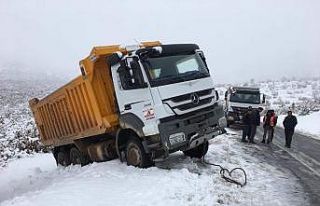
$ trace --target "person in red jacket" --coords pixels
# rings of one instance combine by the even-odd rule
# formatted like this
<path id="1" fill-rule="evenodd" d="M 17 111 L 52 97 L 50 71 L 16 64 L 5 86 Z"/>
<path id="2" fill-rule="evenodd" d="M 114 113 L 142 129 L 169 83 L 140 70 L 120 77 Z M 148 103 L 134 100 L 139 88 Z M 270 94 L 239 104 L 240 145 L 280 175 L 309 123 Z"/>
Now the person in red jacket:
<path id="1" fill-rule="evenodd" d="M 267 114 L 264 116 L 263 121 L 263 126 L 264 130 L 263 139 L 261 143 L 265 143 L 266 137 L 268 136 L 267 140 L 267 144 L 271 143 L 273 139 L 274 133 L 274 129 L 277 123 L 277 116 L 275 114 L 274 110 L 268 110 Z"/>

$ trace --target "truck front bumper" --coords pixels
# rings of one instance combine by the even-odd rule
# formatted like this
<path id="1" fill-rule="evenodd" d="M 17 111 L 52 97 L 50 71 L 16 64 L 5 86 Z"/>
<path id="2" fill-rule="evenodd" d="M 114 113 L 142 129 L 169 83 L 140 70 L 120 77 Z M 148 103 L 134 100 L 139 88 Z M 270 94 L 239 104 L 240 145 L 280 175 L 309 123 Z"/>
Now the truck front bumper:
<path id="1" fill-rule="evenodd" d="M 226 119 L 228 123 L 228 125 L 234 124 L 239 125 L 243 125 L 243 115 L 245 115 L 237 112 L 228 112 L 227 116 L 226 114 Z"/>
<path id="2" fill-rule="evenodd" d="M 222 105 L 216 104 L 213 106 L 187 115 L 170 117 L 169 118 L 161 119 L 159 125 L 161 150 L 165 151 L 166 155 L 179 150 L 184 151 L 195 147 L 213 138 L 218 135 L 223 133 L 224 129 L 226 126 L 226 121 Z"/>

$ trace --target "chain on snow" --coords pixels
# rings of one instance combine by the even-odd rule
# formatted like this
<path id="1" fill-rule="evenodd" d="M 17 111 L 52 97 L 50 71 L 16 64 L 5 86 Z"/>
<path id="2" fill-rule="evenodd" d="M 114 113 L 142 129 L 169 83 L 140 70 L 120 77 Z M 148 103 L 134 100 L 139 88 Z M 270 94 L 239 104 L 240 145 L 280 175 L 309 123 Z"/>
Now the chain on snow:
<path id="1" fill-rule="evenodd" d="M 220 174 L 222 178 L 228 182 L 238 185 L 242 187 L 246 185 L 247 183 L 247 175 L 244 169 L 240 168 L 241 167 L 234 168 L 231 170 L 229 170 L 218 164 L 210 163 L 212 162 L 207 162 L 203 156 L 202 161 L 202 163 L 213 166 L 221 168 L 220 169 Z M 244 175 L 244 182 L 240 182 L 232 178 L 232 173 L 236 171 L 238 171 L 236 170 L 242 171 Z M 224 175 L 227 174 L 228 176 Z"/>
<path id="2" fill-rule="evenodd" d="M 220 174 L 222 178 L 228 182 L 238 185 L 242 187 L 246 185 L 247 183 L 247 175 L 244 169 L 239 167 L 235 168 L 234 168 L 231 170 L 229 170 L 222 166 L 221 165 L 212 163 L 205 160 L 205 155 L 204 155 L 201 160 L 202 160 L 202 163 L 205 164 L 217 167 L 221 168 L 220 169 Z M 236 170 L 243 172 L 244 176 L 244 182 L 240 182 L 232 178 L 232 173 L 236 171 L 238 171 Z M 205 146 L 203 149 L 205 150 Z M 203 152 L 204 154 L 206 153 L 204 152 Z M 228 176 L 225 175 L 227 174 Z"/>

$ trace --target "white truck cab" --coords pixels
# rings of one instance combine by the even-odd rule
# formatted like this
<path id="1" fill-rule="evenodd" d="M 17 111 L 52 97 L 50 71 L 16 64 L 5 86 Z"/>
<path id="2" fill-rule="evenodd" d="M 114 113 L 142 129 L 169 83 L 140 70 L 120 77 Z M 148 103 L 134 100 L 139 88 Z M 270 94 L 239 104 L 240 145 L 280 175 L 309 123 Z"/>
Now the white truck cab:
<path id="1" fill-rule="evenodd" d="M 226 125 L 226 120 L 224 116 L 223 105 L 219 100 L 218 94 L 214 87 L 213 81 L 211 77 L 202 51 L 200 51 L 198 46 L 194 44 L 174 44 L 170 45 L 162 45 L 154 47 L 148 47 L 132 49 L 126 56 L 118 52 L 107 58 L 107 62 L 111 65 L 111 69 L 116 99 L 119 111 L 120 125 L 121 128 L 118 133 L 116 139 L 117 152 L 120 158 L 125 158 L 125 154 L 128 136 L 136 136 L 143 146 L 143 153 L 153 160 L 160 158 L 166 158 L 168 154 L 179 150 L 183 151 L 186 155 L 194 157 L 201 157 L 207 152 L 208 144 L 208 140 L 222 133 L 223 129 Z M 146 158 L 137 153 L 137 155 L 140 160 L 137 164 L 147 164 L 146 161 L 143 163 L 140 162 Z"/>
<path id="2" fill-rule="evenodd" d="M 249 87 L 230 87 L 225 93 L 225 112 L 228 126 L 234 124 L 241 125 L 243 124 L 242 119 L 248 108 L 250 106 L 254 109 L 259 109 L 262 111 L 266 109 L 266 95 L 261 93 L 259 88 Z"/>

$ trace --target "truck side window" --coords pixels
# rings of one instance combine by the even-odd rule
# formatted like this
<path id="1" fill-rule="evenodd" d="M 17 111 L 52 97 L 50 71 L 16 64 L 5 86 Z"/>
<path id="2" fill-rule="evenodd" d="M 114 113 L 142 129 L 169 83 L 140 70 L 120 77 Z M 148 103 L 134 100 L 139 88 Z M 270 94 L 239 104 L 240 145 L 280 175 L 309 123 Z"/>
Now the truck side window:
<path id="1" fill-rule="evenodd" d="M 142 73 L 140 66 L 138 62 L 132 58 L 129 59 L 131 60 L 127 62 L 123 61 L 119 64 L 121 65 L 118 70 L 119 75 L 121 83 L 123 89 L 127 90 L 132 89 L 144 88 L 147 86 L 145 82 L 144 81 Z M 128 65 L 129 63 L 129 67 Z"/>

